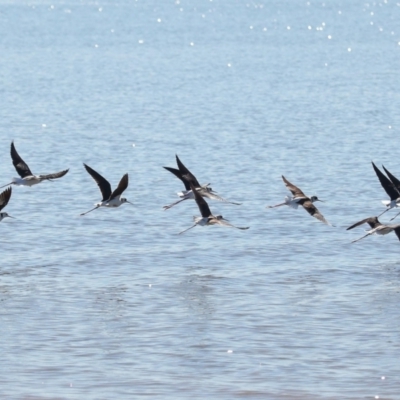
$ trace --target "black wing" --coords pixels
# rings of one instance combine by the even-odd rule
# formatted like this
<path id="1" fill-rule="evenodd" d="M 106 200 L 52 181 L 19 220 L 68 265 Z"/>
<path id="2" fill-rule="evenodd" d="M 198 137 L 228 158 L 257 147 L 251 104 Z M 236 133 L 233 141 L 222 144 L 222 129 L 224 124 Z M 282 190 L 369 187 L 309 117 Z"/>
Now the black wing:
<path id="1" fill-rule="evenodd" d="M 117 188 L 114 190 L 110 196 L 109 200 L 121 196 L 128 186 L 128 174 L 126 173 L 121 179 L 119 183 Z"/>
<path id="2" fill-rule="evenodd" d="M 190 188 L 190 184 L 184 179 L 183 179 L 181 171 L 177 169 L 169 167 L 162 167 L 172 173 L 179 179 L 183 182 L 184 185 L 186 190 L 191 190 Z"/>
<path id="3" fill-rule="evenodd" d="M 194 186 L 198 188 L 200 185 L 196 178 L 184 165 L 180 160 L 178 156 L 176 154 L 176 161 L 179 169 L 182 175 L 182 179 L 185 183 L 185 181 L 190 185 L 192 182 L 193 186 Z M 190 190 L 190 187 L 189 189 L 186 190 Z"/>
<path id="4" fill-rule="evenodd" d="M 56 179 L 62 177 L 68 173 L 69 169 L 68 169 L 56 173 L 44 175 L 39 175 L 40 179 L 43 180 L 49 180 Z"/>
<path id="5" fill-rule="evenodd" d="M 400 195 L 399 191 L 398 191 L 393 183 L 377 168 L 373 162 L 372 161 L 372 165 L 379 180 L 383 188 L 389 196 L 391 200 L 396 200 Z"/>
<path id="6" fill-rule="evenodd" d="M 368 223 L 371 228 L 373 229 L 381 225 L 382 225 L 378 219 L 377 217 L 368 217 L 354 224 L 346 229 L 346 230 L 350 230 L 365 223 Z"/>
<path id="7" fill-rule="evenodd" d="M 382 166 L 390 180 L 394 185 L 395 187 L 399 192 L 400 194 L 400 181 L 393 175 L 382 165 Z"/>
<path id="8" fill-rule="evenodd" d="M 309 200 L 308 199 L 305 201 L 300 203 L 310 215 L 316 218 L 320 221 L 328 225 L 330 225 L 329 223 L 319 211 L 315 205 Z"/>
<path id="9" fill-rule="evenodd" d="M 194 195 L 195 200 L 197 204 L 201 214 L 203 218 L 207 218 L 212 215 L 208 205 L 206 201 L 204 199 L 198 192 L 192 183 L 191 184 L 191 189 Z"/>
<path id="10" fill-rule="evenodd" d="M 112 193 L 110 183 L 103 177 L 98 173 L 88 166 L 88 165 L 84 164 L 84 166 L 87 171 L 92 177 L 96 182 L 101 192 L 103 197 L 102 200 L 103 201 L 109 200 Z"/>
<path id="11" fill-rule="evenodd" d="M 7 205 L 10 199 L 12 193 L 12 189 L 13 188 L 9 187 L 0 194 L 0 211 Z"/>
<path id="12" fill-rule="evenodd" d="M 22 178 L 33 175 L 31 171 L 28 166 L 19 155 L 16 150 L 13 141 L 11 144 L 11 151 L 10 151 L 13 164 L 17 172 L 20 176 Z"/>
<path id="13" fill-rule="evenodd" d="M 302 197 L 306 198 L 305 194 L 296 186 L 291 183 L 282 175 L 282 178 L 288 190 L 291 191 L 292 195 L 295 197 Z"/>
<path id="14" fill-rule="evenodd" d="M 400 227 L 394 229 L 395 233 L 399 240 L 400 240 Z"/>

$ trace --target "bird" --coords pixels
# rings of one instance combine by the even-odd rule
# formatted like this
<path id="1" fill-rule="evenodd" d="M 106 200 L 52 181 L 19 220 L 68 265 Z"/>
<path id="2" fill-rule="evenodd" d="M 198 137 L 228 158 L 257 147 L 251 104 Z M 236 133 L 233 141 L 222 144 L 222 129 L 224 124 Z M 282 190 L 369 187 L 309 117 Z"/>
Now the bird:
<path id="1" fill-rule="evenodd" d="M 181 234 L 198 225 L 202 226 L 211 225 L 219 225 L 231 227 L 242 230 L 246 230 L 250 227 L 238 227 L 231 224 L 225 219 L 220 215 L 215 216 L 212 214 L 208 205 L 204 198 L 201 195 L 194 187 L 193 183 L 190 183 L 190 188 L 194 194 L 194 198 L 201 213 L 201 217 L 194 217 L 194 225 L 178 233 Z"/>
<path id="2" fill-rule="evenodd" d="M 386 173 L 388 177 L 398 191 L 400 197 L 400 181 L 393 175 L 382 165 L 382 166 Z M 392 219 L 391 217 L 391 221 L 395 219 L 400 213 L 397 213 Z M 400 204 L 400 200 L 399 198 L 399 202 Z M 396 205 L 399 206 L 399 204 Z M 387 202 L 386 200 L 385 202 Z"/>
<path id="3" fill-rule="evenodd" d="M 128 174 L 123 175 L 116 189 L 112 192 L 110 183 L 102 176 L 97 172 L 87 165 L 83 164 L 88 173 L 89 173 L 96 182 L 102 194 L 102 201 L 95 204 L 95 207 L 88 211 L 80 214 L 82 216 L 100 207 L 118 207 L 125 203 L 133 204 L 126 199 L 121 197 L 122 193 L 125 191 L 128 186 Z"/>
<path id="4" fill-rule="evenodd" d="M 370 217 L 362 220 L 358 222 L 347 228 L 347 230 L 350 230 L 365 223 L 367 223 L 371 228 L 367 233 L 367 234 L 358 239 L 352 241 L 352 243 L 356 242 L 372 234 L 385 235 L 393 231 L 394 231 L 400 241 L 400 224 L 382 224 L 375 215 L 374 217 Z"/>
<path id="5" fill-rule="evenodd" d="M 376 166 L 373 162 L 371 162 L 375 172 L 383 188 L 386 192 L 390 198 L 390 200 L 382 200 L 382 203 L 386 206 L 386 210 L 377 216 L 380 216 L 389 210 L 395 207 L 400 207 L 400 182 L 384 167 L 386 173 L 388 174 L 389 178 L 384 175 Z M 395 186 L 399 183 L 398 187 Z"/>
<path id="6" fill-rule="evenodd" d="M 13 178 L 12 182 L 8 184 L 1 186 L 0 188 L 13 184 L 21 186 L 32 186 L 37 184 L 45 180 L 51 181 L 66 175 L 69 169 L 61 171 L 56 173 L 44 175 L 34 175 L 28 166 L 24 161 L 19 155 L 15 148 L 14 142 L 12 140 L 11 145 L 11 151 L 10 151 L 13 164 L 17 172 L 20 176 L 20 178 Z"/>
<path id="7" fill-rule="evenodd" d="M 190 185 L 192 183 L 196 190 L 204 197 L 217 200 L 228 203 L 237 205 L 241 205 L 241 203 L 232 202 L 222 198 L 215 193 L 209 185 L 209 183 L 205 185 L 200 185 L 196 178 L 185 166 L 181 161 L 176 154 L 176 161 L 179 169 L 168 167 L 162 167 L 172 173 L 185 184 L 184 185 L 186 190 L 181 192 L 176 193 L 181 199 L 169 205 L 162 207 L 166 210 L 181 202 L 185 200 L 194 198 Z"/>
<path id="8" fill-rule="evenodd" d="M 320 221 L 328 225 L 331 225 L 324 217 L 319 211 L 313 203 L 317 201 L 324 202 L 316 196 L 307 197 L 299 188 L 292 184 L 282 175 L 282 178 L 286 186 L 293 196 L 285 196 L 285 202 L 272 206 L 267 206 L 267 208 L 273 208 L 281 206 L 286 205 L 290 206 L 292 208 L 297 209 L 300 204 L 304 209 L 312 216 L 316 218 Z"/>
<path id="9" fill-rule="evenodd" d="M 0 194 L 0 221 L 2 221 L 5 217 L 14 218 L 7 213 L 5 212 L 1 212 L 1 211 L 8 203 L 10 199 L 12 192 L 12 187 L 9 187 Z"/>

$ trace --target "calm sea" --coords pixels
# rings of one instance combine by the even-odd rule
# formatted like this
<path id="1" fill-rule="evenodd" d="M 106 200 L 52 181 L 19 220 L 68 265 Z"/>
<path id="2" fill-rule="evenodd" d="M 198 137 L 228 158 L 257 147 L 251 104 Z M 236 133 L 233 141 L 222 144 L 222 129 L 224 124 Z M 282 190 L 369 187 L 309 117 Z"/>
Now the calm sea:
<path id="1" fill-rule="evenodd" d="M 34 173 L 51 173 L 70 167 L 65 178 L 31 187 L 13 187 L 12 199 L 4 210 L 16 218 L 1 221 L 0 292 L 0 398 L 21 400 L 176 399 L 268 399 L 275 400 L 400 399 L 400 244 L 395 234 L 368 237 L 352 245 L 351 241 L 365 234 L 362 227 L 347 232 L 345 228 L 357 221 L 384 211 L 381 200 L 387 198 L 371 166 L 371 160 L 400 177 L 400 3 L 395 1 L 215 0 L 63 0 L 0 0 L 0 186 L 16 176 L 9 153 L 11 140 Z M 243 203 L 240 207 L 209 200 L 210 209 L 239 226 L 250 226 L 248 232 L 219 227 L 197 227 L 180 236 L 176 233 L 190 226 L 199 209 L 190 199 L 165 212 L 161 206 L 174 202 L 184 185 L 162 166 L 175 166 L 175 153 L 198 178 L 229 200 Z M 83 167 L 84 162 L 106 177 L 114 189 L 124 173 L 129 173 L 129 186 L 123 195 L 135 205 L 126 204 L 117 209 L 100 209 L 79 217 L 101 199 L 99 189 Z M 265 207 L 282 201 L 287 193 L 281 174 L 304 191 L 325 201 L 316 206 L 335 227 L 325 226 L 301 209 Z M 396 213 L 391 211 L 381 217 L 385 223 Z"/>

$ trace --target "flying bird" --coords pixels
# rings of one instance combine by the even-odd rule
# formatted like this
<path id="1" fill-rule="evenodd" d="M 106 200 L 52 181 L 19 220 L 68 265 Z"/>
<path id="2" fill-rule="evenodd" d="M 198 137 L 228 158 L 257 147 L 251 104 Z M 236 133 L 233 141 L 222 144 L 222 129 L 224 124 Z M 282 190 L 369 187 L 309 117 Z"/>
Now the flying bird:
<path id="1" fill-rule="evenodd" d="M 350 230 L 365 223 L 369 225 L 371 229 L 367 233 L 367 234 L 358 239 L 352 241 L 352 243 L 356 242 L 372 234 L 385 235 L 393 231 L 394 231 L 400 241 L 400 224 L 392 224 L 390 225 L 386 224 L 382 224 L 378 219 L 378 217 L 370 217 L 356 223 L 346 229 Z"/>
<path id="2" fill-rule="evenodd" d="M 6 185 L 1 186 L 0 188 L 13 184 L 23 186 L 32 186 L 46 180 L 52 181 L 65 175 L 69 170 L 69 169 L 61 171 L 56 173 L 44 175 L 34 175 L 28 166 L 24 161 L 19 155 L 16 150 L 13 142 L 11 142 L 11 151 L 10 151 L 13 164 L 17 172 L 20 176 L 20 178 L 13 178 L 12 182 Z"/>
<path id="3" fill-rule="evenodd" d="M 390 200 L 382 200 L 382 203 L 386 206 L 386 210 L 377 216 L 380 216 L 389 210 L 395 207 L 400 207 L 400 182 L 384 167 L 385 172 L 388 174 L 389 178 L 384 175 L 376 166 L 372 161 L 372 165 L 377 176 L 383 188 L 386 192 L 390 198 Z"/>
<path id="4" fill-rule="evenodd" d="M 10 199 L 12 192 L 12 187 L 9 187 L 0 194 L 0 221 L 2 221 L 5 217 L 14 218 L 7 213 L 5 212 L 1 212 L 1 211 L 8 203 Z"/>
<path id="5" fill-rule="evenodd" d="M 307 197 L 298 187 L 292 184 L 282 175 L 282 178 L 285 184 L 288 189 L 292 194 L 292 196 L 286 196 L 284 202 L 273 206 L 267 206 L 267 208 L 273 208 L 281 206 L 286 205 L 292 208 L 297 209 L 300 204 L 304 209 L 312 216 L 316 218 L 320 221 L 328 225 L 331 225 L 324 217 L 319 211 L 313 203 L 317 201 L 322 201 L 316 196 Z"/>
<path id="6" fill-rule="evenodd" d="M 128 203 L 133 204 L 126 199 L 121 197 L 121 196 L 128 186 L 128 174 L 125 174 L 121 179 L 116 189 L 112 192 L 110 183 L 102 176 L 90 167 L 84 163 L 84 166 L 87 171 L 92 177 L 96 182 L 102 194 L 102 202 L 96 203 L 94 208 L 86 212 L 79 214 L 82 216 L 100 207 L 118 207 L 124 203 Z"/>
<path id="7" fill-rule="evenodd" d="M 176 161 L 179 169 L 168 167 L 162 167 L 164 168 L 172 173 L 179 179 L 183 182 L 186 190 L 181 192 L 177 193 L 181 199 L 169 205 L 162 207 L 166 210 L 181 202 L 185 200 L 194 198 L 190 185 L 192 184 L 199 193 L 204 197 L 217 200 L 232 204 L 239 205 L 242 203 L 231 202 L 224 199 L 216 194 L 209 185 L 209 183 L 205 185 L 200 185 L 196 178 L 185 166 L 181 161 L 176 154 Z"/>
<path id="8" fill-rule="evenodd" d="M 250 228 L 248 227 L 238 227 L 231 224 L 225 219 L 220 215 L 214 216 L 211 212 L 207 203 L 201 195 L 195 188 L 191 182 L 190 187 L 194 195 L 194 198 L 197 204 L 201 214 L 201 217 L 194 217 L 195 224 L 181 232 L 178 234 L 181 234 L 198 225 L 202 226 L 211 225 L 219 225 L 236 228 L 236 229 L 245 230 Z"/>

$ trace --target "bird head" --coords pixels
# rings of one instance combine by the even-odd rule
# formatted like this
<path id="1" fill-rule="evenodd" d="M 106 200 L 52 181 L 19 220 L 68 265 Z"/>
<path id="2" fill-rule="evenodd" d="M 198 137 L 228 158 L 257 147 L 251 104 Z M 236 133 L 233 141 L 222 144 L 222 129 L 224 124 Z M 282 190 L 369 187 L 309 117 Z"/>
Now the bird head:
<path id="1" fill-rule="evenodd" d="M 208 185 L 210 185 L 210 183 L 206 183 L 208 184 L 201 186 L 201 188 L 205 189 L 207 192 L 212 193 L 217 193 L 215 192 L 214 192 L 212 188 Z"/>
<path id="2" fill-rule="evenodd" d="M 133 203 L 132 203 L 125 198 L 120 198 L 120 201 L 123 203 L 128 203 L 133 205 Z"/>
<path id="3" fill-rule="evenodd" d="M 317 198 L 319 197 L 315 196 L 312 196 L 310 199 L 312 203 L 316 202 L 317 201 L 324 202 L 321 200 Z"/>
<path id="4" fill-rule="evenodd" d="M 14 219 L 16 219 L 8 214 L 9 213 L 4 212 L 2 213 L 0 213 L 0 215 L 2 218 L 3 219 L 7 217 Z"/>

